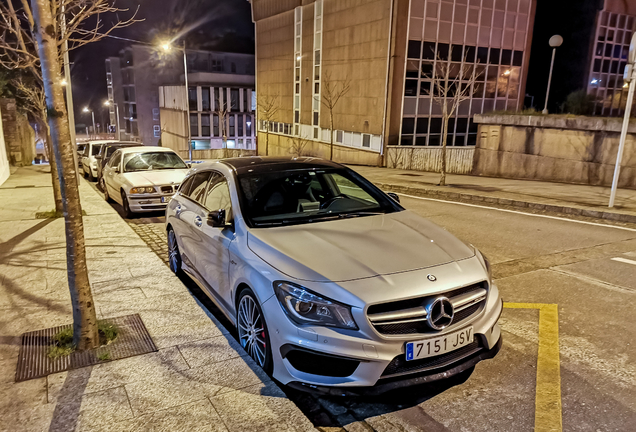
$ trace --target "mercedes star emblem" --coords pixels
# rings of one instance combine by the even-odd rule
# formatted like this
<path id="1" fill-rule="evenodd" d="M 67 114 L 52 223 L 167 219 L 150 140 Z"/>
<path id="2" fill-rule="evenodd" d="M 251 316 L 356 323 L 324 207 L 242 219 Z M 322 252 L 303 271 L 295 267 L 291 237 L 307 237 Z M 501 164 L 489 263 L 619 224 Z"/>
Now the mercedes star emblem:
<path id="1" fill-rule="evenodd" d="M 442 330 L 451 324 L 454 316 L 454 309 L 452 304 L 448 298 L 444 297 L 438 297 L 431 302 L 426 308 L 428 325 L 435 330 Z"/>

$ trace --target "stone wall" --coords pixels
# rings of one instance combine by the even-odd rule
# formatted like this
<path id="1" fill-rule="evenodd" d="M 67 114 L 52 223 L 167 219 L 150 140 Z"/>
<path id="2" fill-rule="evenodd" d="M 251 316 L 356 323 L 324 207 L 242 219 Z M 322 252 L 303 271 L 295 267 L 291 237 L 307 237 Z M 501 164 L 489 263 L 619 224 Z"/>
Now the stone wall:
<path id="1" fill-rule="evenodd" d="M 611 186 L 619 143 L 622 119 L 563 116 L 481 115 L 476 115 L 474 121 L 479 124 L 478 142 L 475 151 L 472 174 L 486 176 L 521 179 L 527 179 L 591 185 Z M 631 121 L 623 158 L 619 187 L 636 188 L 636 120 Z"/>
<path id="2" fill-rule="evenodd" d="M 440 172 L 442 160 L 442 149 L 438 147 L 388 146 L 387 167 L 392 168 L 433 172 Z M 473 147 L 447 147 L 447 153 L 446 157 L 447 165 L 447 172 L 457 174 L 469 174 L 472 170 L 474 149 Z"/>
<path id="3" fill-rule="evenodd" d="M 31 165 L 36 156 L 35 137 L 35 133 L 25 116 L 17 111 L 15 99 L 4 98 L 0 98 L 0 109 L 2 113 L 2 119 L 6 149 L 8 158 L 11 165 L 16 166 L 26 166 Z"/>

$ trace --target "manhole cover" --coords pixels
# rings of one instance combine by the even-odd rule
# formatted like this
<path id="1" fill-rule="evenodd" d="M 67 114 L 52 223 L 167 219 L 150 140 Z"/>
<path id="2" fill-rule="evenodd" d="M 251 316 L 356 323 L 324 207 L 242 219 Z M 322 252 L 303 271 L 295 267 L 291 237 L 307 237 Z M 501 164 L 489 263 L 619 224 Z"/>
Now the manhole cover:
<path id="1" fill-rule="evenodd" d="M 53 345 L 52 337 L 62 330 L 72 328 L 72 324 L 30 332 L 22 334 L 22 340 L 17 367 L 15 381 L 18 382 L 41 377 L 55 373 L 100 363 L 99 357 L 108 354 L 108 360 L 115 360 L 158 351 L 139 315 L 135 314 L 120 317 L 104 319 L 100 321 L 117 326 L 119 330 L 118 337 L 113 343 L 93 350 L 81 352 L 75 352 L 70 355 L 52 359 L 47 356 L 48 348 Z"/>

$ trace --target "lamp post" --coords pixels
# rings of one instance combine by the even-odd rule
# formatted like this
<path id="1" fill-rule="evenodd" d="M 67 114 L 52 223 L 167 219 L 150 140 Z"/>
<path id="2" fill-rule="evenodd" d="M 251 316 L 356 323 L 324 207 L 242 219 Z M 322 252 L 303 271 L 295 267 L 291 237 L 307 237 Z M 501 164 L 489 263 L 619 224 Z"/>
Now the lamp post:
<path id="1" fill-rule="evenodd" d="M 183 52 L 184 69 L 185 89 L 185 107 L 186 123 L 187 130 L 186 132 L 187 136 L 187 140 L 189 159 L 191 163 L 192 160 L 192 151 L 191 134 L 191 130 L 189 110 L 189 102 L 188 79 L 187 59 L 186 52 L 186 43 L 184 39 L 183 43 L 183 47 L 181 49 Z M 170 52 L 173 48 L 170 42 L 166 42 L 162 44 L 162 49 L 166 52 Z"/>
<path id="2" fill-rule="evenodd" d="M 609 206 L 610 208 L 614 207 L 615 200 L 620 173 L 622 158 L 624 151 L 631 113 L 634 98 L 636 74 L 636 34 L 634 34 L 632 38 L 629 51 L 628 62 L 624 74 L 624 80 L 628 85 L 629 88 L 624 117 L 615 167 L 610 197 Z"/>
<path id="3" fill-rule="evenodd" d="M 95 120 L 94 111 L 89 109 L 88 107 L 84 107 L 82 111 L 86 113 L 90 112 L 92 116 L 93 132 L 93 134 L 96 134 L 96 127 Z"/>
<path id="4" fill-rule="evenodd" d="M 563 38 L 559 35 L 555 35 L 550 38 L 549 43 L 552 48 L 553 48 L 552 57 L 547 88 L 545 103 L 544 108 L 542 114 L 548 114 L 548 102 L 550 90 L 552 75 L 556 52 L 556 48 L 560 47 L 563 42 Z"/>
<path id="5" fill-rule="evenodd" d="M 120 127 L 120 121 L 119 117 L 118 104 L 114 102 L 110 102 L 108 100 L 104 102 L 104 105 L 110 107 L 111 104 L 114 105 L 116 112 L 116 126 L 117 132 L 116 137 L 117 135 L 117 140 L 121 140 Z"/>

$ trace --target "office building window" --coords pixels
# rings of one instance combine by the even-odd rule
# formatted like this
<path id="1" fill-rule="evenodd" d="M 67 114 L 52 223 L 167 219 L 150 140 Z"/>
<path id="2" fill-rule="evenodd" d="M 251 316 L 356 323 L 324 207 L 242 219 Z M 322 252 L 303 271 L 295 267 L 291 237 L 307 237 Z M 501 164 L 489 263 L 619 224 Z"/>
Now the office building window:
<path id="1" fill-rule="evenodd" d="M 214 102 L 215 104 L 213 110 L 216 111 L 219 109 L 221 102 L 220 97 L 221 93 L 220 88 L 216 87 L 215 89 L 214 87 Z"/>
<path id="2" fill-rule="evenodd" d="M 219 137 L 219 116 L 215 114 L 213 116 L 213 136 L 215 137 Z"/>
<path id="3" fill-rule="evenodd" d="M 198 111 L 197 94 L 197 87 L 189 87 L 188 92 L 189 106 L 189 110 L 192 111 Z"/>
<path id="4" fill-rule="evenodd" d="M 201 91 L 202 111 L 210 111 L 211 107 L 210 104 L 210 88 L 208 87 L 203 87 L 202 86 Z"/>
<path id="5" fill-rule="evenodd" d="M 205 137 L 209 137 L 210 135 L 210 115 L 208 114 L 202 114 L 201 117 L 201 136 Z"/>
<path id="6" fill-rule="evenodd" d="M 160 137 L 161 135 L 161 129 L 160 125 L 154 125 L 153 127 L 154 137 Z"/>
<path id="7" fill-rule="evenodd" d="M 199 136 L 198 121 L 198 114 L 190 114 L 190 133 L 192 137 Z"/>
<path id="8" fill-rule="evenodd" d="M 229 118 L 229 136 L 234 137 L 235 135 L 235 120 L 236 120 L 234 115 L 230 115 Z"/>
<path id="9" fill-rule="evenodd" d="M 153 119 L 154 121 L 158 121 L 160 118 L 160 109 L 158 108 L 154 108 L 152 109 Z"/>
<path id="10" fill-rule="evenodd" d="M 233 111 L 238 111 L 239 109 L 239 89 L 231 89 L 230 92 L 230 96 L 231 104 L 230 109 Z"/>
<path id="11" fill-rule="evenodd" d="M 237 72 L 236 65 L 233 61 L 231 64 L 231 73 L 235 73 Z"/>
<path id="12" fill-rule="evenodd" d="M 242 91 L 243 98 L 242 99 L 243 103 L 241 109 L 244 112 L 249 112 L 250 110 L 250 108 L 248 104 L 248 89 L 243 88 Z"/>
<path id="13" fill-rule="evenodd" d="M 252 134 L 252 116 L 250 115 L 246 115 L 246 134 L 247 136 L 251 136 Z"/>
<path id="14" fill-rule="evenodd" d="M 240 114 L 238 115 L 237 116 L 238 135 L 239 136 L 243 136 L 244 129 L 243 126 L 243 116 L 244 115 Z"/>

